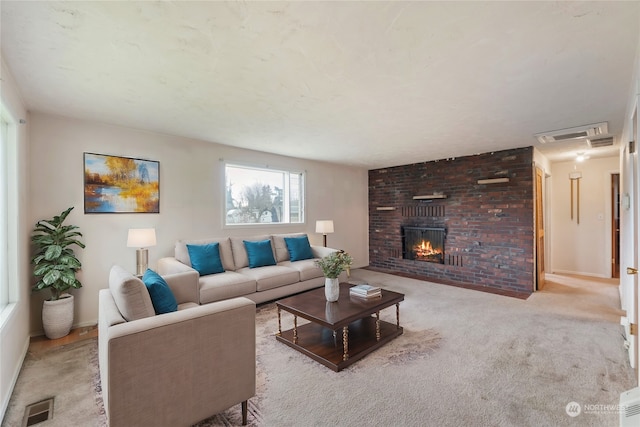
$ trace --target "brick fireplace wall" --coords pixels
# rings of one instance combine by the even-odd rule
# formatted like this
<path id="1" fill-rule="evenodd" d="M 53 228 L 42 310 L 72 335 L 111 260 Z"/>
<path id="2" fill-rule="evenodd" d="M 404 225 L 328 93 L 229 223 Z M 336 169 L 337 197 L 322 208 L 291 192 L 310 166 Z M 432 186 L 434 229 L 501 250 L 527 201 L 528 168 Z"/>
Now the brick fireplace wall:
<path id="1" fill-rule="evenodd" d="M 432 281 L 518 296 L 530 295 L 534 285 L 534 190 L 533 147 L 463 157 L 373 170 L 369 170 L 369 220 L 370 268 Z M 444 227 L 447 231 L 445 243 L 445 264 L 440 264 L 402 259 L 402 226 L 433 227 Z M 478 180 L 509 177 L 509 183 L 478 184 Z M 413 196 L 441 194 L 447 197 L 429 201 L 414 200 Z"/>

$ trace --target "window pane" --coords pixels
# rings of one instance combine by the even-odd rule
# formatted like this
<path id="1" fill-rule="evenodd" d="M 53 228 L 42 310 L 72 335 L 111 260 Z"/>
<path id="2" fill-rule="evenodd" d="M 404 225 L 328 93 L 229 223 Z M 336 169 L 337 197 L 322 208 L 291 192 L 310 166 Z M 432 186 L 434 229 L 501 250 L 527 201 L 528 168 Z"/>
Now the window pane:
<path id="1" fill-rule="evenodd" d="M 0 311 L 8 304 L 9 300 L 8 267 L 8 237 L 7 233 L 8 229 L 7 204 L 7 193 L 8 185 L 7 164 L 6 159 L 7 155 L 8 139 L 8 125 L 4 120 L 0 119 Z"/>
<path id="2" fill-rule="evenodd" d="M 289 210 L 290 214 L 290 223 L 299 223 L 303 222 L 302 219 L 302 173 L 294 174 L 292 173 L 290 176 L 290 206 Z"/>
<path id="3" fill-rule="evenodd" d="M 302 210 L 302 173 L 234 165 L 225 165 L 225 203 L 226 209 L 225 224 L 230 225 L 236 224 L 285 223 L 298 223 L 303 221 Z"/>

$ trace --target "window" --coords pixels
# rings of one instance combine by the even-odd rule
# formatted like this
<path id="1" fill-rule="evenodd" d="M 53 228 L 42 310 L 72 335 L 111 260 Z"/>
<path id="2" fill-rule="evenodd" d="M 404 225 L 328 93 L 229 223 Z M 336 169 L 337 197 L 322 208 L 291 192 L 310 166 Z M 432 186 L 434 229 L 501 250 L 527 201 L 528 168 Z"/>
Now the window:
<path id="1" fill-rule="evenodd" d="M 4 325 L 19 297 L 18 277 L 17 250 L 18 233 L 17 228 L 18 207 L 17 190 L 17 129 L 16 122 L 1 103 L 0 106 L 0 328 Z"/>
<path id="2" fill-rule="evenodd" d="M 7 161 L 8 147 L 8 124 L 0 115 L 0 312 L 9 303 L 8 256 L 8 217 L 7 213 L 8 183 Z"/>
<path id="3" fill-rule="evenodd" d="M 267 224 L 279 223 L 284 224 L 304 222 L 304 174 L 300 172 L 288 171 L 229 164 L 225 164 L 225 225 L 239 225 L 269 223 Z"/>

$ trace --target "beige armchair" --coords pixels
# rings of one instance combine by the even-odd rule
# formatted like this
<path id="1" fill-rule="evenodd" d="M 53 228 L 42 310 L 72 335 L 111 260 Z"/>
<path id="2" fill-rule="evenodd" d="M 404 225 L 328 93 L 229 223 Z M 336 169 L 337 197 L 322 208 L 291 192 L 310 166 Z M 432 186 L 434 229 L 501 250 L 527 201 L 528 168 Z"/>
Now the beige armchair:
<path id="1" fill-rule="evenodd" d="M 99 361 L 105 410 L 111 427 L 155 426 L 189 426 L 240 403 L 242 407 L 243 425 L 247 420 L 247 400 L 255 395 L 256 360 L 255 355 L 255 303 L 244 297 L 198 306 L 198 274 L 185 273 L 163 276 L 178 301 L 179 311 L 155 316 L 149 295 L 141 280 L 115 265 L 110 272 L 109 289 L 101 289 L 99 296 Z"/>

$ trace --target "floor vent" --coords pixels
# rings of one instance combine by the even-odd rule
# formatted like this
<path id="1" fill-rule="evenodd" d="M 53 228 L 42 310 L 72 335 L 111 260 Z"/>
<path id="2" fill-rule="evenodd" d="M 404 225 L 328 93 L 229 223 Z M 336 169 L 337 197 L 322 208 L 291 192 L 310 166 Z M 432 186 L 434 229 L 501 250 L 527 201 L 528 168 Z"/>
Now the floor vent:
<path id="1" fill-rule="evenodd" d="M 23 417 L 22 427 L 32 426 L 51 419 L 53 418 L 53 410 L 54 398 L 51 398 L 35 403 L 29 405 L 25 408 L 24 419 Z"/>

